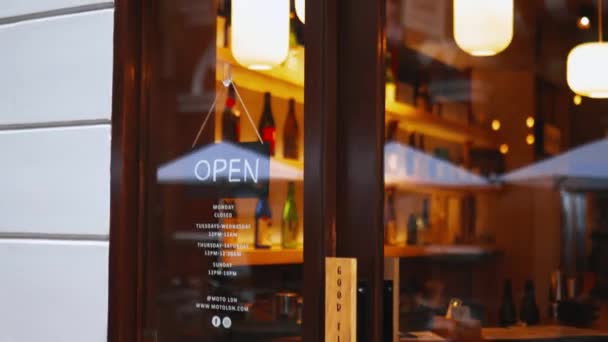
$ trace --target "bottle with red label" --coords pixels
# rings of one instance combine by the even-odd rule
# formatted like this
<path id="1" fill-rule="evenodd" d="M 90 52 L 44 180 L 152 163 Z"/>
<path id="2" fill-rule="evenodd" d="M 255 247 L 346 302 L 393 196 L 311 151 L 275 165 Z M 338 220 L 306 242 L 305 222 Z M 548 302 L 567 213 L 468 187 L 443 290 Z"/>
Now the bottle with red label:
<path id="1" fill-rule="evenodd" d="M 240 140 L 240 115 L 234 108 L 236 103 L 235 96 L 235 90 L 232 84 L 228 88 L 228 95 L 226 99 L 226 103 L 222 115 L 222 141 L 237 142 Z"/>
<path id="2" fill-rule="evenodd" d="M 264 95 L 264 105 L 262 115 L 260 119 L 259 126 L 259 132 L 261 136 L 263 141 L 269 144 L 270 148 L 270 152 L 271 156 L 275 156 L 276 134 L 276 128 L 271 106 L 271 95 L 268 91 Z"/>

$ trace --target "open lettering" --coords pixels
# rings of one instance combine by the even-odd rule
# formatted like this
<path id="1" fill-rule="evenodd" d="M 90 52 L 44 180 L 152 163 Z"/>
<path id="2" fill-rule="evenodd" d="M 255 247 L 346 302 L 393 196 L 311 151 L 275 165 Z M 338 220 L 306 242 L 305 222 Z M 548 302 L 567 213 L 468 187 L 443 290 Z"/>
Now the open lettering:
<path id="1" fill-rule="evenodd" d="M 215 159 L 211 161 L 205 160 L 204 159 L 197 162 L 194 168 L 194 174 L 197 180 L 204 182 L 208 182 L 227 181 L 231 183 L 251 182 L 258 183 L 259 177 L 260 159 L 247 159 L 236 158 L 232 159 Z"/>

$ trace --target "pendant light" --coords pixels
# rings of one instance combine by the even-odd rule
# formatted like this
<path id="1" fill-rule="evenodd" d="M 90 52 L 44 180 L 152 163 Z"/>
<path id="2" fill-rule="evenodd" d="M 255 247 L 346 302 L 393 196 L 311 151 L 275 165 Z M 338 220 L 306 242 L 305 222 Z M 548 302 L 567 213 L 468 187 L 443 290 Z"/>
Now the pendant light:
<path id="1" fill-rule="evenodd" d="M 513 37 L 514 7 L 513 0 L 454 0 L 453 27 L 455 43 L 464 51 L 474 56 L 492 56 L 501 52 L 507 48 L 511 42 Z"/>
<path id="2" fill-rule="evenodd" d="M 602 0 L 598 0 L 598 33 L 599 37 L 598 42 L 586 43 L 578 45 L 571 50 L 568 56 L 567 63 L 567 82 L 572 91 L 576 94 L 593 98 L 608 98 L 608 69 L 605 64 L 608 60 L 608 43 L 603 42 L 602 17 Z"/>
<path id="3" fill-rule="evenodd" d="M 299 19 L 302 23 L 305 23 L 305 0 L 295 0 L 295 8 L 296 14 Z"/>
<path id="4" fill-rule="evenodd" d="M 232 0 L 231 16 L 232 28 L 232 54 L 238 63 L 250 69 L 257 70 L 268 70 L 280 64 L 287 58 L 289 50 L 290 14 L 290 0 Z"/>

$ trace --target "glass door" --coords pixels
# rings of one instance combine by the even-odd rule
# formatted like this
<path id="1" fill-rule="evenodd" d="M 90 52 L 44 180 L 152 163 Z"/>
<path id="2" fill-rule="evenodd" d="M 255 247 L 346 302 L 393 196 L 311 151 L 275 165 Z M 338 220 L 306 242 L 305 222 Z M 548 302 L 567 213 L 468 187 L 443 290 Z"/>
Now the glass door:
<path id="1" fill-rule="evenodd" d="M 145 54 L 149 62 L 148 89 L 145 101 L 147 118 L 144 129 L 146 151 L 145 160 L 144 275 L 144 327 L 147 337 L 156 341 L 288 341 L 302 335 L 303 296 L 304 158 L 304 15 L 301 1 L 271 0 L 178 1 L 158 0 L 149 9 Z"/>

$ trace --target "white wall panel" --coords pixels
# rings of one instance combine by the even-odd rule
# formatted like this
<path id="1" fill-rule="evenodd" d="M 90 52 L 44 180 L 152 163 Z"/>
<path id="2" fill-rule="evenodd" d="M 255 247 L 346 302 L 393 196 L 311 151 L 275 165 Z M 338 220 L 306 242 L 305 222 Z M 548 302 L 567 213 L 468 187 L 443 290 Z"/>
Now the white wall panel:
<path id="1" fill-rule="evenodd" d="M 13 233 L 38 234 L 108 235 L 109 227 L 110 149 L 110 125 L 99 125 L 95 126 L 0 131 L 0 219 L 0 234 Z"/>
<path id="2" fill-rule="evenodd" d="M 22 342 L 45 341 L 68 342 L 107 342 L 108 258 L 108 242 L 81 242 L 25 240 L 0 240 L 0 277 L 1 281 L 0 292 L 0 342 Z"/>
<path id="3" fill-rule="evenodd" d="M 28 15 L 35 13 L 54 11 L 77 7 L 88 6 L 103 3 L 111 3 L 114 1 L 100 0 L 0 0 L 0 19 L 5 18 Z"/>
<path id="4" fill-rule="evenodd" d="M 80 120 L 109 120 L 111 111 L 113 37 L 113 9 L 103 10 L 25 21 L 12 24 L 0 25 L 0 45 L 2 49 L 0 56 L 0 125 L 38 124 L 52 122 L 62 122 Z M 33 3 L 38 1 L 20 0 L 19 2 Z M 0 0 L 1 7 L 4 0 Z"/>

